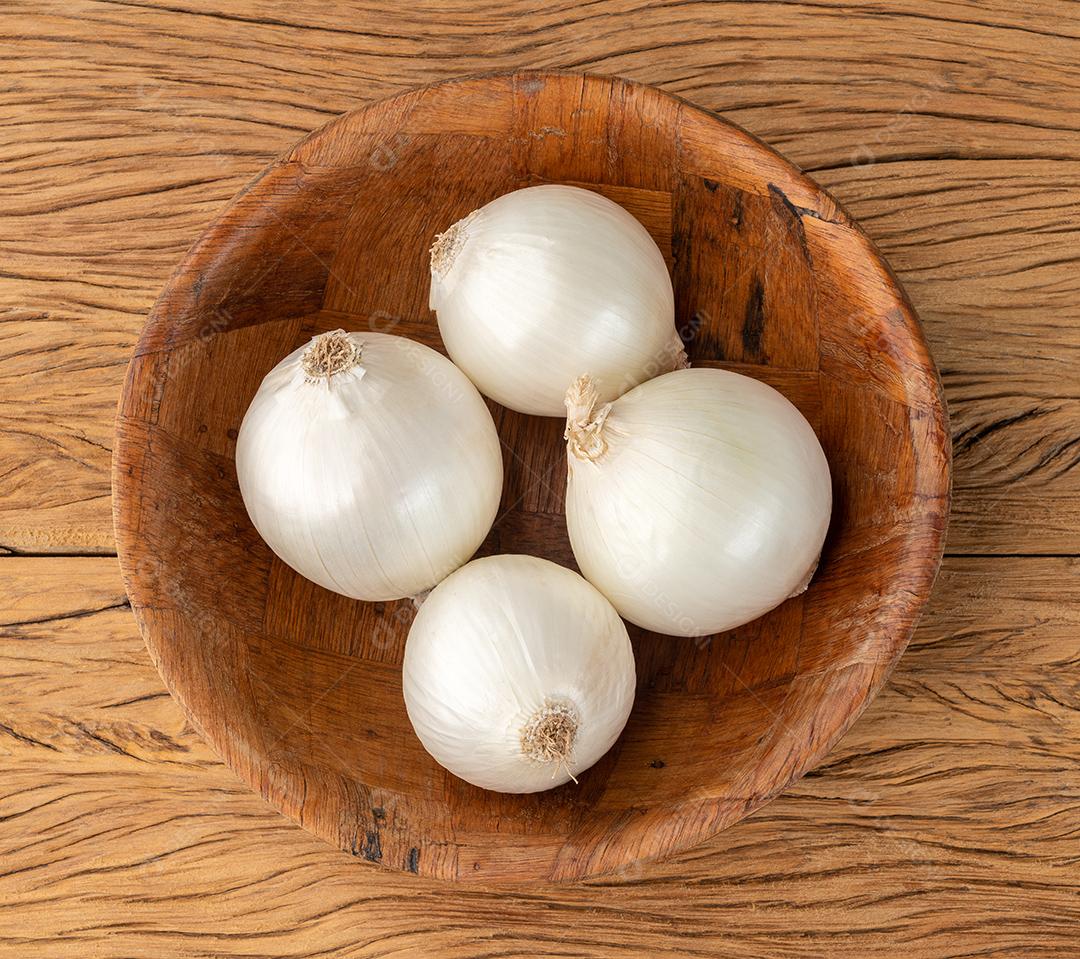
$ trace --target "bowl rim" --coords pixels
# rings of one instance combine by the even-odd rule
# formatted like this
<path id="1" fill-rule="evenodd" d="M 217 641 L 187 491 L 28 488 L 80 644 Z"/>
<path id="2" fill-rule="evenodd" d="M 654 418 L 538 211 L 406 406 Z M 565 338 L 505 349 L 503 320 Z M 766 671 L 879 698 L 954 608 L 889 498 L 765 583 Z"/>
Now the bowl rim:
<path id="1" fill-rule="evenodd" d="M 940 376 L 912 302 L 886 259 L 862 227 L 826 189 L 763 140 L 720 114 L 653 85 L 615 75 L 560 69 L 510 69 L 459 75 L 419 86 L 407 87 L 336 116 L 276 155 L 231 198 L 195 239 L 167 279 L 144 324 L 128 364 L 117 410 L 111 472 L 113 522 L 117 553 L 126 592 L 148 653 L 169 691 L 189 721 L 228 768 L 282 814 L 310 830 L 293 811 L 269 799 L 259 777 L 246 765 L 232 763 L 227 737 L 210 732 L 191 709 L 182 686 L 164 665 L 157 647 L 163 640 L 144 617 L 135 567 L 123 534 L 125 512 L 134 508 L 126 494 L 133 483 L 122 463 L 127 440 L 120 434 L 124 411 L 133 395 L 135 364 L 169 328 L 172 320 L 165 305 L 174 283 L 190 272 L 199 249 L 210 238 L 222 232 L 232 210 L 274 170 L 293 160 L 304 147 L 361 115 L 403 97 L 457 85 L 505 80 L 515 83 L 560 78 L 582 79 L 586 83 L 614 83 L 676 102 L 681 109 L 734 131 L 755 149 L 770 155 L 817 205 L 794 207 L 784 191 L 782 198 L 801 216 L 833 219 L 857 235 L 865 245 L 873 264 L 899 304 L 903 331 L 923 369 L 930 374 L 935 390 L 927 410 L 934 433 L 944 438 L 943 444 L 927 444 L 931 462 L 919 467 L 919 475 L 938 474 L 942 488 L 934 491 L 942 505 L 942 518 L 938 524 L 924 524 L 925 560 L 912 572 L 916 572 L 910 591 L 915 595 L 909 624 L 894 638 L 888 660 L 877 663 L 861 697 L 837 715 L 837 719 L 800 757 L 800 761 L 768 790 L 741 804 L 738 816 L 717 816 L 712 823 L 698 821 L 696 828 L 659 852 L 633 857 L 633 864 L 657 861 L 698 846 L 749 815 L 816 767 L 844 736 L 885 684 L 904 652 L 931 595 L 943 556 L 951 505 L 952 459 L 948 411 Z M 553 874 L 542 880 L 527 876 L 524 883 L 601 880 L 626 867 L 608 863 L 603 868 L 581 870 L 566 876 Z M 704 801 L 717 808 L 723 802 L 715 797 Z M 478 882 L 463 872 L 457 880 Z"/>

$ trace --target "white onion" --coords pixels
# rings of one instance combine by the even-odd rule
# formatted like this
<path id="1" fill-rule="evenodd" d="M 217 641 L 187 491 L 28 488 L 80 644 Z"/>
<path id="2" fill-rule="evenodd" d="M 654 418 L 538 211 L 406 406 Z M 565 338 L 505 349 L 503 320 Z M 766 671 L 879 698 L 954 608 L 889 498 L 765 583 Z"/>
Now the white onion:
<path id="1" fill-rule="evenodd" d="M 433 590 L 421 606 L 408 636 L 403 664 L 403 690 L 409 718 L 424 747 L 442 765 L 462 779 L 480 787 L 510 793 L 534 792 L 560 785 L 595 763 L 614 743 L 629 717 L 635 690 L 634 658 L 626 628 L 609 602 L 576 573 L 548 561 L 525 555 L 501 555 L 475 560 L 457 571 Z"/>
<path id="2" fill-rule="evenodd" d="M 610 400 L 650 377 L 685 365 L 685 354 L 674 326 L 674 296 L 664 257 L 644 227 L 622 207 L 595 192 L 565 185 L 542 185 L 503 195 L 466 217 L 438 237 L 432 250 L 430 307 L 437 311 L 439 327 L 449 355 L 485 395 L 512 409 L 529 414 L 561 416 L 566 388 L 582 373 L 591 373 L 603 399 Z"/>
<path id="3" fill-rule="evenodd" d="M 587 376 L 576 382 L 567 395 L 568 478 L 566 515 L 573 551 L 582 572 L 629 621 L 653 631 L 679 636 L 702 636 L 729 629 L 760 616 L 806 586 L 816 567 L 830 518 L 831 486 L 828 464 L 813 429 L 793 405 L 773 388 L 747 377 L 715 369 L 688 369 L 670 373 L 638 386 L 608 406 L 602 405 Z"/>
<path id="4" fill-rule="evenodd" d="M 340 330 L 318 337 L 280 362 L 264 379 L 245 416 L 237 438 L 236 467 L 243 500 L 253 524 L 274 552 L 293 569 L 324 587 L 354 598 L 372 601 L 404 598 L 428 589 L 469 559 L 491 528 L 501 495 L 502 461 L 499 440 L 487 406 L 467 378 L 445 357 L 420 343 L 381 333 L 346 333 Z"/>

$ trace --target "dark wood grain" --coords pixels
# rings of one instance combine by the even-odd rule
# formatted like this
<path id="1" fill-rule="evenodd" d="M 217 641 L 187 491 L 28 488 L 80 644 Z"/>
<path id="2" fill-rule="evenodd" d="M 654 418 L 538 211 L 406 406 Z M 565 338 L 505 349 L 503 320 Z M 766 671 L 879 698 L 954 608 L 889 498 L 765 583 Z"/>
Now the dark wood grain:
<path id="1" fill-rule="evenodd" d="M 117 543 L 132 603 L 153 657 L 170 687 L 226 761 L 277 807 L 312 831 L 363 859 L 429 876 L 478 883 L 560 881 L 600 875 L 694 845 L 744 816 L 817 763 L 870 700 L 903 649 L 938 568 L 948 510 L 948 433 L 939 382 L 914 312 L 869 240 L 819 187 L 754 139 L 703 111 L 647 87 L 605 78 L 525 72 L 419 89 L 345 116 L 304 140 L 252 184 L 199 240 L 158 301 L 135 351 L 121 401 L 114 466 Z M 499 194 L 541 180 L 601 186 L 650 226 L 674 263 L 679 316 L 694 363 L 733 364 L 782 388 L 814 420 L 834 473 L 835 516 L 819 574 L 809 592 L 746 628 L 696 643 L 636 632 L 639 698 L 621 743 L 577 784 L 533 796 L 498 796 L 466 785 L 435 765 L 412 732 L 402 705 L 399 662 L 411 615 L 407 604 L 352 604 L 305 583 L 262 545 L 243 511 L 231 458 L 237 426 L 263 374 L 313 332 L 340 325 L 406 332 L 441 349 L 427 301 L 427 249 L 433 234 Z M 562 513 L 565 463 L 558 420 L 534 420 L 496 408 L 508 473 L 503 509 L 484 551 L 537 553 L 571 565 Z"/>

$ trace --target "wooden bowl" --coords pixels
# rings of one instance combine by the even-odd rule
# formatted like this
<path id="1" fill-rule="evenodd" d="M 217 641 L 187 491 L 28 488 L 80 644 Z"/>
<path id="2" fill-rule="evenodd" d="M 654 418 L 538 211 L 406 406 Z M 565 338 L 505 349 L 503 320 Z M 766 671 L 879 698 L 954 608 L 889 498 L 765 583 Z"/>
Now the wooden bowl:
<path id="1" fill-rule="evenodd" d="M 169 689 L 228 764 L 274 806 L 322 838 L 361 858 L 427 876 L 482 883 L 560 881 L 596 876 L 690 847 L 740 819 L 821 760 L 873 696 L 904 649 L 938 570 L 949 506 L 949 437 L 939 381 L 913 309 L 870 241 L 825 192 L 769 148 L 726 121 L 654 89 L 617 79 L 565 74 L 518 73 L 466 79 L 416 90 L 343 116 L 306 138 L 247 187 L 194 245 L 154 307 L 128 370 L 119 412 L 114 464 L 116 536 L 127 587 L 146 644 Z M 449 775 L 424 752 L 405 715 L 399 668 L 413 609 L 411 601 L 364 604 L 327 592 L 290 571 L 259 539 L 242 506 L 232 459 L 237 429 L 260 380 L 280 359 L 316 333 L 338 327 L 390 331 L 442 349 L 428 297 L 428 253 L 433 235 L 471 210 L 512 189 L 549 181 L 580 184 L 617 200 L 647 226 L 672 265 L 680 327 L 693 364 L 723 366 L 763 379 L 785 393 L 814 424 L 834 472 L 835 510 L 820 569 L 809 591 L 748 626 L 700 642 L 632 631 L 640 679 L 636 705 L 621 741 L 579 781 L 540 795 L 497 795 Z M 566 471 L 561 420 L 528 417 L 491 405 L 505 447 L 506 481 L 500 516 L 481 553 L 522 551 L 574 567 L 562 513 Z"/>

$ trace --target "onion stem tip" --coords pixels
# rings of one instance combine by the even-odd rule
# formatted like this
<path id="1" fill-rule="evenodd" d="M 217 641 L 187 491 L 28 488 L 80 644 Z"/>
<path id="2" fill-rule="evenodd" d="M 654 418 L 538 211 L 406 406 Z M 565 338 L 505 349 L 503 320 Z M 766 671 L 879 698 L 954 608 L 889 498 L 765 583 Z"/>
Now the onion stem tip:
<path id="1" fill-rule="evenodd" d="M 606 420 L 611 408 L 610 402 L 597 409 L 600 395 L 594 379 L 587 374 L 578 378 L 568 389 L 564 400 L 567 412 L 567 420 L 564 435 L 568 445 L 568 451 L 578 459 L 596 462 L 607 452 L 608 445 L 603 433 Z"/>
<path id="2" fill-rule="evenodd" d="M 452 225 L 445 232 L 437 234 L 430 250 L 432 270 L 440 277 L 445 277 L 451 269 L 467 238 L 467 227 L 479 211 L 474 211 Z"/>
<path id="3" fill-rule="evenodd" d="M 344 330 L 336 330 L 316 337 L 302 355 L 301 365 L 306 378 L 309 382 L 324 380 L 328 381 L 334 376 L 357 367 L 361 361 L 362 347 L 353 341 Z"/>
<path id="4" fill-rule="evenodd" d="M 558 766 L 568 766 L 568 761 L 572 752 L 579 726 L 578 714 L 573 706 L 565 702 L 549 700 L 524 724 L 520 734 L 520 742 L 523 753 L 535 762 L 554 763 Z"/>

